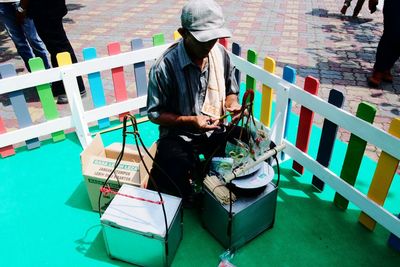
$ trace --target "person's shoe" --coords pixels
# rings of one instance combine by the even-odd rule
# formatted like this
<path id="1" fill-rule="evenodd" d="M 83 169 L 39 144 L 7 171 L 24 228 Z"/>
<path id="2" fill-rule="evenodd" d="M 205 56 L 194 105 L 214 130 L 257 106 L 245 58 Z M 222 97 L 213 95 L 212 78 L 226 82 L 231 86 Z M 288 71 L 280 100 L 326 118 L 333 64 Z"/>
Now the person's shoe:
<path id="1" fill-rule="evenodd" d="M 87 94 L 86 90 L 82 90 L 84 91 L 80 91 L 80 95 L 82 98 L 86 96 Z"/>
<path id="2" fill-rule="evenodd" d="M 62 95 L 58 95 L 57 98 L 57 104 L 68 104 L 68 99 L 66 94 L 60 94 Z M 87 93 L 86 94 L 86 90 L 80 92 L 81 97 L 85 97 Z"/>
<path id="3" fill-rule="evenodd" d="M 382 75 L 382 79 L 384 82 L 393 83 L 393 77 L 390 71 L 391 70 L 386 70 L 388 71 L 384 71 Z"/>
<path id="4" fill-rule="evenodd" d="M 62 94 L 57 96 L 57 102 L 55 103 L 60 104 L 68 104 L 68 99 L 66 94 Z"/>
<path id="5" fill-rule="evenodd" d="M 374 70 L 372 76 L 371 75 L 368 79 L 368 85 L 375 88 L 379 86 L 380 85 L 382 81 L 392 83 L 393 81 L 393 77 L 390 71 L 391 70 L 383 71 L 384 72 Z"/>

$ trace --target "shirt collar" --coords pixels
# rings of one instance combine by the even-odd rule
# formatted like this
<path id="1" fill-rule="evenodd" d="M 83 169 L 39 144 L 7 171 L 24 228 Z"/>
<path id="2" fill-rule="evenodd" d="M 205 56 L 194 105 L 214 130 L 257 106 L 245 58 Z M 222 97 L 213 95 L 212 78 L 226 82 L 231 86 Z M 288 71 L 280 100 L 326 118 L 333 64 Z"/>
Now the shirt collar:
<path id="1" fill-rule="evenodd" d="M 179 63 L 181 68 L 182 69 L 191 64 L 193 64 L 193 63 L 189 57 L 184 46 L 184 42 L 183 39 L 181 39 L 178 44 L 178 51 L 179 51 L 178 55 L 179 59 Z"/>

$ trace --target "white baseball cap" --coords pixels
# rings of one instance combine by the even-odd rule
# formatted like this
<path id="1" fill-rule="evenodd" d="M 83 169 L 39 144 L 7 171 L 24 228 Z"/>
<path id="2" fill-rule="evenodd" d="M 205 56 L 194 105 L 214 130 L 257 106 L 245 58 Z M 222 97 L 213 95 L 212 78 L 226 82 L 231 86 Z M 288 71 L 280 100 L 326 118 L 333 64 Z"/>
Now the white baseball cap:
<path id="1" fill-rule="evenodd" d="M 191 34 L 200 42 L 206 42 L 215 39 L 223 38 L 227 37 L 231 37 L 230 31 L 224 27 L 225 22 L 221 7 L 213 0 L 189 0 L 182 9 L 181 18 L 181 23 L 182 27 L 190 31 Z"/>

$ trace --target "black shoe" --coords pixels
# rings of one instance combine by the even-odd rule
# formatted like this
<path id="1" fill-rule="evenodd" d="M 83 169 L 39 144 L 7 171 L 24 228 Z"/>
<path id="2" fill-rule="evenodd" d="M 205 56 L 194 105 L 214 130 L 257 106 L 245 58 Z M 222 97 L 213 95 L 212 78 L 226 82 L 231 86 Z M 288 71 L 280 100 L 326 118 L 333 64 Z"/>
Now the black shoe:
<path id="1" fill-rule="evenodd" d="M 68 104 L 68 99 L 66 94 L 62 94 L 57 96 L 57 104 Z M 81 97 L 85 97 L 87 95 L 86 90 L 80 92 Z"/>
<path id="2" fill-rule="evenodd" d="M 57 102 L 55 103 L 60 104 L 68 104 L 68 99 L 66 94 L 62 94 L 57 96 Z"/>

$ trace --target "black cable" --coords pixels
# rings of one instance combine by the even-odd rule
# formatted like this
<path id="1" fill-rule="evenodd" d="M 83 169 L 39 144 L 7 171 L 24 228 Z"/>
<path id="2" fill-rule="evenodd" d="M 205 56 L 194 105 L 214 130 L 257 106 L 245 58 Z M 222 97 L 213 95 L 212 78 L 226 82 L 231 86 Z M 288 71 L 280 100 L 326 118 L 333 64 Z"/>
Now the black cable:
<path id="1" fill-rule="evenodd" d="M 123 134 L 122 147 L 121 151 L 117 157 L 113 170 L 110 173 L 102 185 L 103 188 L 107 185 L 109 180 L 113 174 L 116 178 L 119 187 L 120 185 L 121 187 L 118 176 L 115 174 L 114 173 L 119 165 L 123 157 L 124 152 L 125 148 L 127 132 L 126 134 L 126 124 L 127 120 L 126 115 L 123 120 Z M 101 205 L 102 192 L 100 189 L 98 200 L 98 208 L 99 216 L 101 217 L 102 214 L 101 211 L 103 207 Z"/>
<path id="2" fill-rule="evenodd" d="M 169 251 L 168 246 L 168 242 L 169 230 L 168 225 L 167 216 L 163 199 L 162 195 L 158 187 L 155 182 L 152 178 L 150 174 L 150 172 L 145 162 L 140 149 L 139 146 L 139 141 L 142 145 L 142 146 L 147 154 L 152 158 L 149 152 L 145 146 L 140 136 L 136 119 L 134 116 L 129 114 L 130 115 L 125 115 L 130 117 L 131 124 L 133 129 L 134 130 L 132 134 L 133 134 L 137 150 L 139 154 L 139 157 L 144 166 L 147 173 L 156 190 L 161 202 L 163 212 L 165 228 L 166 229 L 165 238 L 165 251 L 167 256 Z"/>
<path id="3" fill-rule="evenodd" d="M 274 156 L 275 162 L 276 160 L 277 168 L 277 172 L 278 174 L 276 186 L 278 188 L 280 180 L 280 168 L 279 161 L 277 157 L 277 153 L 278 153 L 276 149 L 274 147 L 274 149 L 276 153 Z"/>

